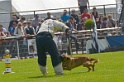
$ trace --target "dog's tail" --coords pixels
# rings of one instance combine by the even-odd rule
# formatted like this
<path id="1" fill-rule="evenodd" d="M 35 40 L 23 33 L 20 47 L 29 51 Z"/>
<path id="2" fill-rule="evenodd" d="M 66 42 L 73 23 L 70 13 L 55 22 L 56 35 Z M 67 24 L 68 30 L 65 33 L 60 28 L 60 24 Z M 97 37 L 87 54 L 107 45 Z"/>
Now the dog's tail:
<path id="1" fill-rule="evenodd" d="M 95 58 L 91 58 L 90 61 L 93 61 L 93 65 L 95 65 L 95 62 L 96 64 L 99 60 Z"/>

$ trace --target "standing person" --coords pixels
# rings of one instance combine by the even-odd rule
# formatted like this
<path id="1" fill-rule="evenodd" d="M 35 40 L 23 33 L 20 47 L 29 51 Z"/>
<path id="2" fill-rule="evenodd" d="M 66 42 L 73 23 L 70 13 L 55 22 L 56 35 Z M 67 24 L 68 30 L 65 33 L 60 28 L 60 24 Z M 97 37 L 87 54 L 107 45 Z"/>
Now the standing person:
<path id="1" fill-rule="evenodd" d="M 92 15 L 94 16 L 95 20 L 97 19 L 99 15 L 96 9 L 96 7 L 93 7 L 93 10 Z"/>
<path id="2" fill-rule="evenodd" d="M 34 27 L 32 27 L 30 22 L 27 22 L 27 26 L 24 28 L 24 32 L 25 36 L 29 37 L 35 35 L 36 35 L 36 33 Z"/>
<path id="3" fill-rule="evenodd" d="M 63 70 L 61 60 L 59 56 L 58 50 L 55 43 L 53 39 L 54 33 L 55 32 L 59 29 L 63 31 L 67 31 L 68 34 L 69 32 L 69 30 L 67 26 L 61 22 L 60 22 L 56 20 L 48 19 L 49 20 L 45 20 L 42 24 L 41 27 L 38 32 L 36 36 L 37 53 L 38 57 L 38 62 L 40 69 L 40 70 L 44 76 L 45 75 L 47 74 L 46 59 L 47 59 L 46 52 L 48 52 L 50 54 L 52 62 L 52 66 L 54 67 L 55 74 L 57 75 L 61 75 L 63 74 Z"/>
<path id="4" fill-rule="evenodd" d="M 89 0 L 78 0 L 78 3 L 81 15 L 84 11 L 84 9 L 87 9 L 87 4 L 90 9 L 89 2 Z"/>
<path id="5" fill-rule="evenodd" d="M 7 29 L 2 26 L 4 25 L 0 25 L 0 30 L 6 35 L 8 31 L 6 30 Z"/>
<path id="6" fill-rule="evenodd" d="M 108 17 L 108 27 L 111 28 L 117 26 L 116 22 L 113 18 L 111 14 L 109 14 Z"/>
<path id="7" fill-rule="evenodd" d="M 36 27 L 37 27 L 39 22 L 40 22 L 39 16 L 36 14 L 34 19 L 32 21 L 32 25 L 34 28 L 36 33 Z"/>
<path id="8" fill-rule="evenodd" d="M 24 35 L 24 31 L 22 27 L 22 23 L 18 23 L 16 29 L 15 27 L 14 34 L 15 36 L 19 36 L 23 37 Z"/>
<path id="9" fill-rule="evenodd" d="M 72 10 L 71 13 L 71 18 L 72 16 L 75 20 L 76 24 L 80 23 L 79 22 L 79 18 L 77 14 L 76 15 L 75 10 Z"/>
<path id="10" fill-rule="evenodd" d="M 6 33 L 5 35 L 3 31 L 0 26 L 0 41 L 1 39 L 6 37 Z"/>
<path id="11" fill-rule="evenodd" d="M 8 29 L 13 26 L 13 22 L 14 23 L 18 24 L 18 21 L 17 16 L 13 15 L 15 16 L 12 16 L 12 20 L 10 21 Z"/>
<path id="12" fill-rule="evenodd" d="M 44 20 L 50 19 L 54 19 L 50 12 L 47 12 L 47 16 Z"/>
<path id="13" fill-rule="evenodd" d="M 86 17 L 89 19 L 91 19 L 91 15 L 92 14 L 88 13 L 88 9 L 84 9 L 84 11 L 81 15 L 81 19 L 85 18 Z"/>
<path id="14" fill-rule="evenodd" d="M 103 15 L 99 16 L 96 20 L 97 29 L 100 29 L 101 24 L 103 20 L 103 16 L 101 16 Z"/>
<path id="15" fill-rule="evenodd" d="M 67 23 L 66 24 L 69 28 L 71 31 L 71 33 L 69 37 L 73 40 L 74 40 L 76 48 L 76 53 L 78 54 L 79 45 L 77 39 L 77 37 L 72 34 L 72 31 L 77 31 L 76 28 L 76 24 L 73 17 L 70 17 Z M 69 52 L 69 47 L 68 49 L 68 54 L 71 54 L 71 52 Z M 68 37 L 67 35 L 66 37 Z"/>
<path id="16" fill-rule="evenodd" d="M 64 23 L 68 21 L 67 20 L 71 17 L 70 16 L 67 12 L 67 10 L 64 10 L 61 16 L 62 23 L 63 21 Z"/>
<path id="17" fill-rule="evenodd" d="M 17 26 L 17 24 L 15 23 L 13 23 L 12 27 L 9 28 L 9 32 L 11 36 L 14 36 L 14 31 Z"/>
<path id="18" fill-rule="evenodd" d="M 108 24 L 107 17 L 103 17 L 103 20 L 100 26 L 100 29 L 107 28 L 108 28 Z"/>

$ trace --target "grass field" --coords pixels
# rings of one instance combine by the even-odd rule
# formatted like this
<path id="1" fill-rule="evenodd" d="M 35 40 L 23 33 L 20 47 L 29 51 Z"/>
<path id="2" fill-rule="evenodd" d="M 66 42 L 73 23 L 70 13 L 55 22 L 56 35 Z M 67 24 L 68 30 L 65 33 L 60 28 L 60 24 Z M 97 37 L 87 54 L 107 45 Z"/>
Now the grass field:
<path id="1" fill-rule="evenodd" d="M 16 73 L 12 74 L 2 74 L 5 69 L 5 64 L 4 62 L 0 62 L 0 82 L 77 82 L 75 81 L 80 82 L 124 82 L 124 51 L 121 51 L 117 52 L 111 52 L 96 54 L 88 55 L 86 55 L 91 57 L 98 58 L 100 61 L 96 64 L 95 69 L 95 71 L 93 72 L 86 72 L 87 70 L 88 69 L 81 66 L 74 69 L 70 71 L 64 71 L 64 75 L 62 76 L 55 76 L 53 68 L 51 64 L 51 61 L 49 57 L 48 58 L 47 62 L 48 68 L 48 75 L 44 77 L 40 72 L 39 69 L 37 62 L 37 58 L 32 59 L 16 60 L 12 60 L 12 70 Z M 72 55 L 75 56 L 80 56 L 78 55 Z"/>

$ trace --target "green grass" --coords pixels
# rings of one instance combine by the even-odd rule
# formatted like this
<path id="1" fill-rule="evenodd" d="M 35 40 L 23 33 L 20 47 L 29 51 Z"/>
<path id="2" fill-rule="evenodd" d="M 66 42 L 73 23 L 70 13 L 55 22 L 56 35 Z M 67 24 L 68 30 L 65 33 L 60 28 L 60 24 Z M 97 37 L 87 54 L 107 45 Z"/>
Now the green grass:
<path id="1" fill-rule="evenodd" d="M 120 51 L 118 52 L 111 52 L 96 54 L 88 55 L 86 55 L 91 57 L 98 58 L 100 61 L 96 64 L 95 69 L 95 71 L 93 72 L 86 72 L 87 70 L 87 68 L 81 66 L 74 69 L 70 71 L 64 71 L 64 75 L 62 76 L 55 76 L 53 68 L 51 64 L 51 61 L 49 57 L 48 58 L 48 63 L 47 61 L 48 68 L 48 72 L 49 72 L 47 76 L 43 77 L 39 70 L 38 63 L 37 65 L 37 60 L 36 58 L 32 59 L 16 60 L 12 60 L 12 71 L 16 72 L 13 74 L 2 74 L 5 69 L 5 64 L 4 62 L 0 62 L 0 82 L 77 82 L 75 81 L 80 82 L 124 82 L 124 51 Z M 73 55 L 76 56 L 80 56 L 78 55 Z"/>

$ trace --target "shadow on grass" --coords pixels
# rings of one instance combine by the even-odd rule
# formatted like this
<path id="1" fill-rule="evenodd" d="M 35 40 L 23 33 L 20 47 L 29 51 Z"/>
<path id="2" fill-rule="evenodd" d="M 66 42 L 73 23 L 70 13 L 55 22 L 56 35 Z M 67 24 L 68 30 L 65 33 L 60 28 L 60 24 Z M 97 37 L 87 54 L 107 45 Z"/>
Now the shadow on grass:
<path id="1" fill-rule="evenodd" d="M 38 76 L 28 77 L 29 78 L 47 78 L 52 77 L 56 77 L 58 75 L 54 75 L 48 76 L 49 75 L 44 76 L 40 75 L 42 76 Z"/>
<path id="2" fill-rule="evenodd" d="M 62 77 L 70 75 L 75 75 L 80 74 L 87 73 L 89 72 L 74 72 L 72 73 L 67 73 L 66 75 L 66 73 L 63 75 L 48 75 L 44 76 L 40 75 L 42 76 L 38 76 L 28 77 L 29 78 L 33 78 L 31 79 L 36 78 L 48 78 L 53 77 L 51 78 L 56 77 Z"/>

